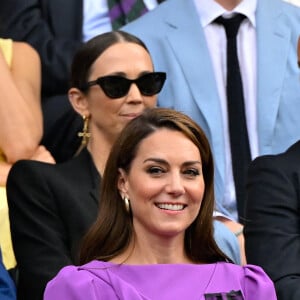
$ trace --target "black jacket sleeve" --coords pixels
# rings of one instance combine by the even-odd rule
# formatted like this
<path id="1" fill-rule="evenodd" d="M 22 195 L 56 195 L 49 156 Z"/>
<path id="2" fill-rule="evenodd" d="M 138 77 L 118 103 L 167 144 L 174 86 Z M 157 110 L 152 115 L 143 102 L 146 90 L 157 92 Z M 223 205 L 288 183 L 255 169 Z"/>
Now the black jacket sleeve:
<path id="1" fill-rule="evenodd" d="M 70 252 L 68 248 L 67 234 L 56 199 L 57 198 L 53 192 L 53 184 L 49 184 L 49 179 L 47 174 L 50 173 L 47 167 L 47 172 L 43 172 L 43 168 L 37 167 L 38 162 L 26 161 L 18 161 L 12 168 L 8 178 L 7 187 L 7 192 L 12 239 L 19 272 L 18 287 L 18 299 L 41 300 L 45 286 L 49 280 L 53 278 L 62 267 L 67 265 L 72 264 Z"/>
<path id="2" fill-rule="evenodd" d="M 300 300 L 300 199 L 300 153 L 298 152 L 298 158 L 294 159 L 296 156 L 286 154 L 275 156 L 266 156 L 258 158 L 252 163 L 249 172 L 248 186 L 247 187 L 248 195 L 246 207 L 246 221 L 245 228 L 246 254 L 248 263 L 262 266 L 274 282 L 279 300 Z"/>

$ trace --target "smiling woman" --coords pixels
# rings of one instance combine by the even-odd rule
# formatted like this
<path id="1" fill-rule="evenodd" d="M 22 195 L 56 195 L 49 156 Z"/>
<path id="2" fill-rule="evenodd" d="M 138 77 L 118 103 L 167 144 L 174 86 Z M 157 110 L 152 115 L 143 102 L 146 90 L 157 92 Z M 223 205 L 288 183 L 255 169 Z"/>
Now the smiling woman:
<path id="1" fill-rule="evenodd" d="M 197 124 L 185 115 L 170 109 L 155 108 L 148 110 L 128 123 L 115 142 L 108 159 L 102 182 L 98 218 L 83 241 L 81 256 L 81 263 L 87 263 L 79 267 L 72 266 L 66 267 L 48 284 L 44 296 L 44 300 L 63 299 L 67 300 L 100 299 L 160 299 L 227 299 L 276 300 L 273 284 L 261 268 L 249 265 L 243 267 L 229 263 L 229 259 L 218 247 L 213 237 L 213 211 L 214 207 L 213 166 L 212 154 L 206 137 Z"/>

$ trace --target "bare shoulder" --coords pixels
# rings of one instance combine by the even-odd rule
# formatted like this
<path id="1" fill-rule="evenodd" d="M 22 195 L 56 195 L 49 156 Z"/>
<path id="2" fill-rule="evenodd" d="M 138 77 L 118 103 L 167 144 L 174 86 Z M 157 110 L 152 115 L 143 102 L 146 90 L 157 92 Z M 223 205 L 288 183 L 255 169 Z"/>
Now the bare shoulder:
<path id="1" fill-rule="evenodd" d="M 11 67 L 11 71 L 14 78 L 18 84 L 22 84 L 26 83 L 33 87 L 35 94 L 36 92 L 36 97 L 39 97 L 40 84 L 41 76 L 41 63 L 39 55 L 33 47 L 27 43 L 23 42 L 17 42 L 13 41 L 13 51 Z"/>
<path id="2" fill-rule="evenodd" d="M 24 65 L 39 64 L 40 60 L 39 56 L 37 52 L 32 46 L 27 43 L 23 42 L 18 42 L 14 41 L 13 44 L 13 57 L 12 66 L 14 66 L 17 64 Z"/>

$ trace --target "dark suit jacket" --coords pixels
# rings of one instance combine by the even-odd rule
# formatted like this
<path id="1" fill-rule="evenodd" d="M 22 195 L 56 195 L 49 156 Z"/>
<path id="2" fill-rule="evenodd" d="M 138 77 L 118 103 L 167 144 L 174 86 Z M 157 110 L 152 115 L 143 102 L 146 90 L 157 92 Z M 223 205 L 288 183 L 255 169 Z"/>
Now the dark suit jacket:
<path id="1" fill-rule="evenodd" d="M 88 150 L 83 150 L 79 156 L 65 163 L 54 165 L 33 161 L 19 161 L 12 168 L 8 178 L 7 191 L 13 244 L 19 270 L 18 299 L 40 300 L 47 282 L 64 266 L 77 263 L 78 248 L 81 239 L 96 218 L 97 214 L 100 178 Z"/>
<path id="2" fill-rule="evenodd" d="M 244 231 L 246 240 L 246 253 L 248 263 L 255 264 L 262 266 L 274 282 L 277 290 L 279 300 L 300 300 L 300 141 L 299 141 L 288 149 L 285 153 L 273 156 L 270 155 L 257 158 L 252 164 L 249 171 L 249 177 L 247 189 L 248 195 L 246 210 L 246 222 Z"/>

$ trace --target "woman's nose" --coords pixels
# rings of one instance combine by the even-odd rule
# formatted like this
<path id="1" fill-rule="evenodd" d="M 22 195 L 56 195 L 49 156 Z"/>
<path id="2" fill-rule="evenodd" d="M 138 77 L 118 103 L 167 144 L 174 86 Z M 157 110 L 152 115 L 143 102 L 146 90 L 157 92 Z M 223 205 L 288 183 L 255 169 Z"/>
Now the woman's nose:
<path id="1" fill-rule="evenodd" d="M 176 195 L 180 195 L 185 193 L 185 191 L 184 184 L 182 179 L 181 174 L 170 174 L 166 187 L 166 191 L 169 193 Z"/>
<path id="2" fill-rule="evenodd" d="M 138 87 L 135 83 L 132 83 L 130 86 L 126 99 L 129 102 L 134 102 L 138 103 L 143 101 L 143 97 Z"/>

